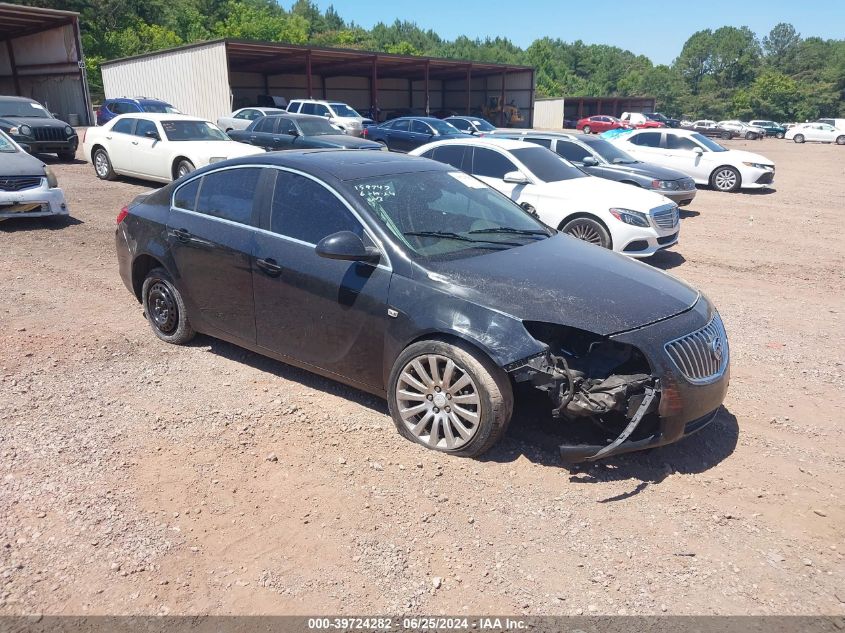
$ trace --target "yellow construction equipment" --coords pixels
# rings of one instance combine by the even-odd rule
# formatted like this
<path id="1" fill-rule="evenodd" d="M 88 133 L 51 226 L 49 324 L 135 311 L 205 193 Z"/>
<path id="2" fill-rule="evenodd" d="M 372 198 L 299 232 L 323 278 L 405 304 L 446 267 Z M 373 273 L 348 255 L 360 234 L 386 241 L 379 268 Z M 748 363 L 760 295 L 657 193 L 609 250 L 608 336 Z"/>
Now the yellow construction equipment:
<path id="1" fill-rule="evenodd" d="M 502 100 L 500 96 L 490 96 L 486 105 L 482 107 L 482 116 L 493 124 L 498 125 L 502 124 L 500 117 L 504 110 L 504 123 L 505 127 L 511 127 L 523 123 L 524 119 L 520 110 L 513 100 L 509 103 L 502 106 Z"/>

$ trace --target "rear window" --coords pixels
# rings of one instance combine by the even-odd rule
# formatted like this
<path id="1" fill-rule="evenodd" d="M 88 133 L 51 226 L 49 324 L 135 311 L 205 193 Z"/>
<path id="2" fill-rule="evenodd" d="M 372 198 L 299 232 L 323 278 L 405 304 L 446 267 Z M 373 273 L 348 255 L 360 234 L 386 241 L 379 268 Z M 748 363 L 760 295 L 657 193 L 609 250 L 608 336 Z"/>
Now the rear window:
<path id="1" fill-rule="evenodd" d="M 118 121 L 113 125 L 112 131 L 119 133 L 128 134 L 132 134 L 134 127 L 136 119 L 132 118 L 126 118 Z"/>
<path id="2" fill-rule="evenodd" d="M 648 132 L 646 133 L 641 133 L 633 137 L 630 142 L 639 146 L 652 147 L 656 148 L 660 147 L 661 133 Z"/>
<path id="3" fill-rule="evenodd" d="M 261 173 L 261 168 L 237 168 L 208 173 L 203 177 L 196 205 L 196 211 L 208 215 L 246 225 L 252 225 L 253 194 L 256 190 Z"/>

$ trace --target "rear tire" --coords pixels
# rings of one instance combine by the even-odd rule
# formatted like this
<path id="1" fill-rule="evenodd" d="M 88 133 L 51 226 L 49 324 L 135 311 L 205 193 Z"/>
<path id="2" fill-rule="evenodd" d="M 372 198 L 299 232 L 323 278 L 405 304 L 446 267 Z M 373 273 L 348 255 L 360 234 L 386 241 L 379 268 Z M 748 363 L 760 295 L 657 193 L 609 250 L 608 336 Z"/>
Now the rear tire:
<path id="1" fill-rule="evenodd" d="M 785 135 L 785 134 L 780 132 L 776 134 L 776 138 L 779 139 L 783 139 Z"/>
<path id="2" fill-rule="evenodd" d="M 511 419 L 513 408 L 513 395 L 510 381 L 506 373 L 481 352 L 468 345 L 437 340 L 425 340 L 410 345 L 396 359 L 388 381 L 388 403 L 392 419 L 400 435 L 409 440 L 430 449 L 457 456 L 475 457 L 489 450 L 504 434 Z"/>
<path id="3" fill-rule="evenodd" d="M 800 134 L 796 134 L 793 139 L 794 142 L 797 143 L 801 144 L 805 142 L 805 138 L 804 135 Z"/>
<path id="4" fill-rule="evenodd" d="M 732 135 L 728 132 L 724 132 L 720 135 L 723 140 L 730 140 L 732 137 Z"/>
<path id="5" fill-rule="evenodd" d="M 141 294 L 145 315 L 155 335 L 162 340 L 169 343 L 180 345 L 188 342 L 194 337 L 195 333 L 189 322 L 187 311 L 184 302 L 169 273 L 162 267 L 151 269 L 144 281 Z"/>
<path id="6" fill-rule="evenodd" d="M 738 190 L 741 185 L 741 177 L 739 173 L 735 168 L 728 166 L 723 166 L 718 168 L 711 174 L 710 181 L 711 186 L 718 191 L 727 192 L 733 192 Z"/>
<path id="7" fill-rule="evenodd" d="M 583 241 L 608 249 L 612 248 L 612 241 L 608 231 L 603 224 L 596 220 L 591 218 L 582 216 L 570 220 L 563 225 L 560 230 L 565 233 Z"/>
<path id="8" fill-rule="evenodd" d="M 113 169 L 107 151 L 102 148 L 98 148 L 93 155 L 92 160 L 97 177 L 103 180 L 115 180 L 116 174 Z"/>
<path id="9" fill-rule="evenodd" d="M 752 132 L 747 132 L 745 135 L 746 140 L 755 140 L 757 137 L 757 135 Z"/>

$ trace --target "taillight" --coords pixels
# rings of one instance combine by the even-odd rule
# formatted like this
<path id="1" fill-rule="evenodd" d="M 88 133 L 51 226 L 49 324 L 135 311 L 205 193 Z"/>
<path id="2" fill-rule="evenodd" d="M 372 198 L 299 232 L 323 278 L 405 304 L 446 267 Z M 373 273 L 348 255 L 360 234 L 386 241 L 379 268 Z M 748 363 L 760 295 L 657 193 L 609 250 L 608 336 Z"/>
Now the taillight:
<path id="1" fill-rule="evenodd" d="M 120 211 L 116 219 L 116 223 L 119 224 L 126 218 L 129 212 L 128 207 L 124 206 Z"/>
<path id="2" fill-rule="evenodd" d="M 365 138 L 368 136 L 368 130 L 367 128 L 363 128 L 362 131 L 361 136 Z"/>

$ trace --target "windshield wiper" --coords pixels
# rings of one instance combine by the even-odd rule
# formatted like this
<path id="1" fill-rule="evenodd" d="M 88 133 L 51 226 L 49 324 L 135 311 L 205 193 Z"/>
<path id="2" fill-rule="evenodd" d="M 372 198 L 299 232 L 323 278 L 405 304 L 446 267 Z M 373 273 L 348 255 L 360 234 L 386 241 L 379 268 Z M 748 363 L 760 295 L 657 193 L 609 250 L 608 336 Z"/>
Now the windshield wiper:
<path id="1" fill-rule="evenodd" d="M 488 243 L 511 246 L 520 246 L 520 244 L 512 242 L 502 242 L 493 240 L 477 239 L 458 234 L 458 233 L 442 231 L 412 231 L 410 232 L 404 232 L 403 235 L 408 236 L 435 237 L 475 243 Z"/>
<path id="2" fill-rule="evenodd" d="M 548 232 L 540 229 L 516 229 L 518 228 L 499 226 L 501 227 L 494 227 L 482 229 L 475 229 L 468 232 L 469 234 L 490 233 L 502 233 L 531 236 L 543 236 L 548 237 Z"/>

